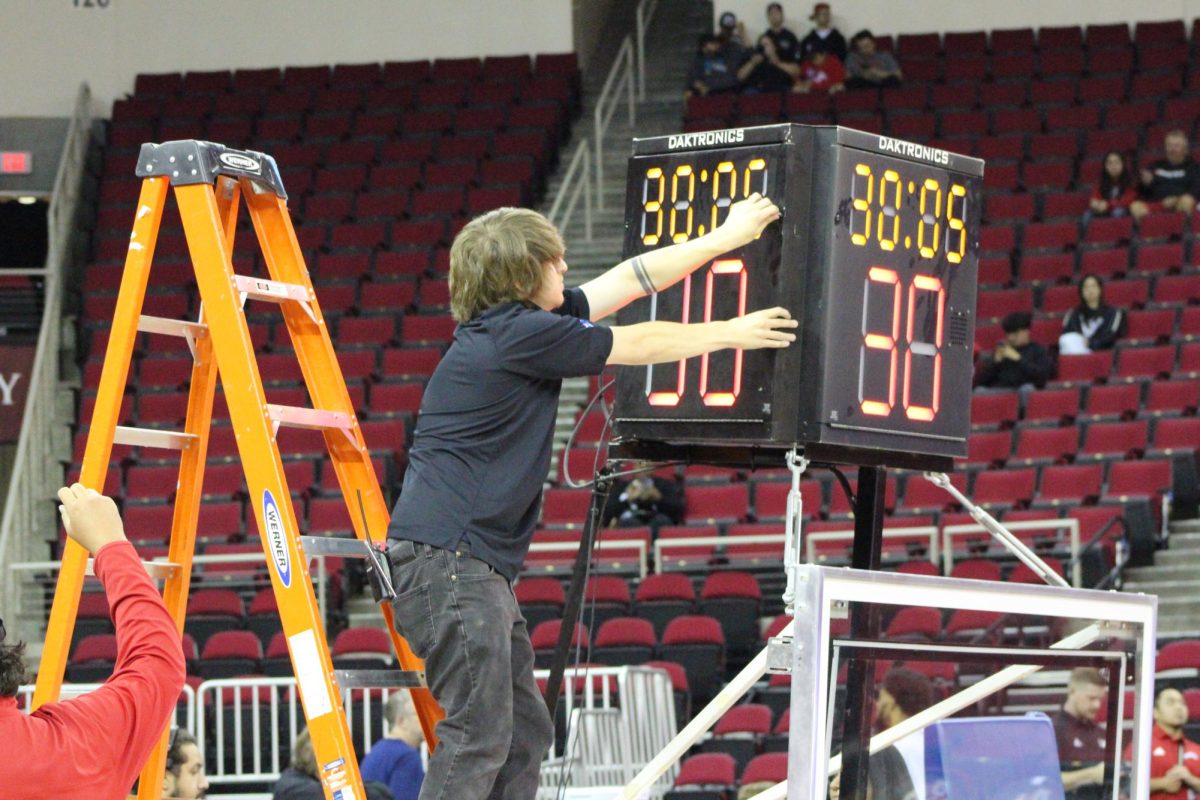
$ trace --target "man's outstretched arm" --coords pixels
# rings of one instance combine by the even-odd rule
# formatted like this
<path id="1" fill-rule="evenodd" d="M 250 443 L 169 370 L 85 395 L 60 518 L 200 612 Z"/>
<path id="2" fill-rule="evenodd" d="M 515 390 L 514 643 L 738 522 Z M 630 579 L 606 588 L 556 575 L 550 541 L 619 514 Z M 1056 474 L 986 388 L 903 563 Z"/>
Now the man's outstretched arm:
<path id="1" fill-rule="evenodd" d="M 796 339 L 793 330 L 799 325 L 785 308 L 776 307 L 759 311 L 725 321 L 687 324 L 658 321 L 612 327 L 612 348 L 606 363 L 610 365 L 643 365 L 667 362 L 688 358 L 726 348 L 742 349 L 785 348 Z"/>
<path id="2" fill-rule="evenodd" d="M 766 226 L 780 217 L 779 209 L 773 202 L 754 192 L 748 198 L 732 205 L 725 221 L 715 230 L 692 240 L 651 251 L 624 261 L 581 287 L 587 297 L 592 320 L 599 320 L 617 311 L 632 301 L 667 288 L 718 256 L 742 246 L 757 238 Z"/>

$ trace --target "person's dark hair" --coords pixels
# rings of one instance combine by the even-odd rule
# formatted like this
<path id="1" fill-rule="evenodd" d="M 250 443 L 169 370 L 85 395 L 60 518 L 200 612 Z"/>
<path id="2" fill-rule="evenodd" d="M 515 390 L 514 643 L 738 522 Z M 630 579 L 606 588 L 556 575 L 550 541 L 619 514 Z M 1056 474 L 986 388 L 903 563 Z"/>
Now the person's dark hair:
<path id="1" fill-rule="evenodd" d="M 1120 194 L 1132 187 L 1133 183 L 1133 178 L 1128 159 L 1121 151 L 1112 150 L 1107 152 L 1101 162 L 1099 185 L 1099 190 L 1101 197 L 1108 198 L 1113 194 Z M 1122 170 L 1116 181 L 1109 175 L 1106 165 L 1109 157 L 1114 155 L 1118 157 L 1122 165 Z"/>
<path id="2" fill-rule="evenodd" d="M 1156 686 L 1153 703 L 1156 708 L 1163 694 L 1168 691 L 1174 691 L 1182 693 L 1178 688 L 1169 684 L 1160 684 Z"/>
<path id="3" fill-rule="evenodd" d="M 883 687 L 891 696 L 899 708 L 908 716 L 912 716 L 932 705 L 934 701 L 933 689 L 929 679 L 925 676 L 913 670 L 904 668 L 894 668 L 887 673 L 883 680 Z"/>
<path id="4" fill-rule="evenodd" d="M 783 12 L 783 8 L 781 3 L 777 2 L 771 2 L 766 6 L 767 13 L 773 10 L 777 10 L 781 13 Z"/>
<path id="5" fill-rule="evenodd" d="M 1001 323 L 1001 327 L 1005 334 L 1014 333 L 1018 331 L 1030 328 L 1032 323 L 1032 317 L 1030 313 L 1026 312 L 1012 312 L 1004 317 Z"/>
<path id="6" fill-rule="evenodd" d="M 0 697 L 15 697 L 20 686 L 26 682 L 27 676 L 24 659 L 25 644 L 21 642 L 13 645 L 0 644 Z"/>
<path id="7" fill-rule="evenodd" d="M 850 42 L 851 46 L 856 46 L 860 40 L 867 39 L 874 39 L 873 33 L 868 29 L 863 29 L 855 33 Z"/>
<path id="8" fill-rule="evenodd" d="M 183 753 L 183 748 L 187 745 L 199 745 L 197 740 L 187 729 L 173 727 L 170 732 L 168 740 L 168 748 L 165 765 L 165 769 L 178 777 L 182 766 L 186 760 Z"/>
<path id="9" fill-rule="evenodd" d="M 1088 307 L 1083 298 L 1083 285 L 1090 279 L 1096 282 L 1100 290 L 1099 308 L 1105 307 L 1104 296 L 1104 282 L 1099 276 L 1093 273 L 1087 273 L 1082 276 L 1078 284 L 1077 289 L 1080 301 L 1079 308 L 1082 310 L 1088 310 Z"/>

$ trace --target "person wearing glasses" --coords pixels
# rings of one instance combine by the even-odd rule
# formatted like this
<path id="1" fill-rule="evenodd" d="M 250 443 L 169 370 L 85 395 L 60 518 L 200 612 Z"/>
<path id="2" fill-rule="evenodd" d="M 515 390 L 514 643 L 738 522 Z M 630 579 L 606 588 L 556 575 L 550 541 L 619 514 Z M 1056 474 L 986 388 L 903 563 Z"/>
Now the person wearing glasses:
<path id="1" fill-rule="evenodd" d="M 0 741 L 6 754 L 0 762 L 0 799 L 35 796 L 94 800 L 123 799 L 170 719 L 185 680 L 185 665 L 180 637 L 159 593 L 127 538 L 116 506 L 113 500 L 77 483 L 58 490 L 62 520 L 68 535 L 95 557 L 94 572 L 105 588 L 117 638 L 118 656 L 112 676 L 97 690 L 73 699 L 43 705 L 29 715 L 18 709 L 16 694 L 26 680 L 23 643 L 6 644 L 0 624 Z"/>

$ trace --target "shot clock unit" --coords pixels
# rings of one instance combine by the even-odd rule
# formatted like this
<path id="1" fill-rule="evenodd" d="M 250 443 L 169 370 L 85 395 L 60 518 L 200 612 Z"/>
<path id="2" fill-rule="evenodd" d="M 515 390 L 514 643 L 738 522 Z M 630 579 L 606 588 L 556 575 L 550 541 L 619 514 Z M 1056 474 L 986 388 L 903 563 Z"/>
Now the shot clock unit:
<path id="1" fill-rule="evenodd" d="M 755 241 L 704 266 L 683 281 L 620 311 L 618 325 L 657 320 L 700 322 L 730 318 L 775 305 L 785 306 L 800 323 L 796 343 L 783 350 L 727 350 L 670 364 L 618 369 L 613 425 L 621 453 L 649 452 L 669 457 L 671 449 L 717 446 L 753 461 L 757 451 L 803 447 L 808 458 L 833 463 L 943 469 L 967 451 L 983 162 L 946 151 L 840 127 L 776 125 L 635 140 L 627 174 L 625 258 L 700 236 L 722 223 L 731 204 L 757 191 L 776 201 L 783 215 Z"/>

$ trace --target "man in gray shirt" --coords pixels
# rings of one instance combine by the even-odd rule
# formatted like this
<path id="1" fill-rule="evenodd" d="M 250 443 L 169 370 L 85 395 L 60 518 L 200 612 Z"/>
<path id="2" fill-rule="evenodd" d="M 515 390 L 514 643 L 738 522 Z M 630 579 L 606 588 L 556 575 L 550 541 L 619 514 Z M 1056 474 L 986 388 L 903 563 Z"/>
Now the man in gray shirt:
<path id="1" fill-rule="evenodd" d="M 900 68 L 895 58 L 891 53 L 878 51 L 873 34 L 868 30 L 864 29 L 855 34 L 851 41 L 851 51 L 845 64 L 847 76 L 846 84 L 847 88 L 874 88 L 899 86 L 903 76 Z"/>

